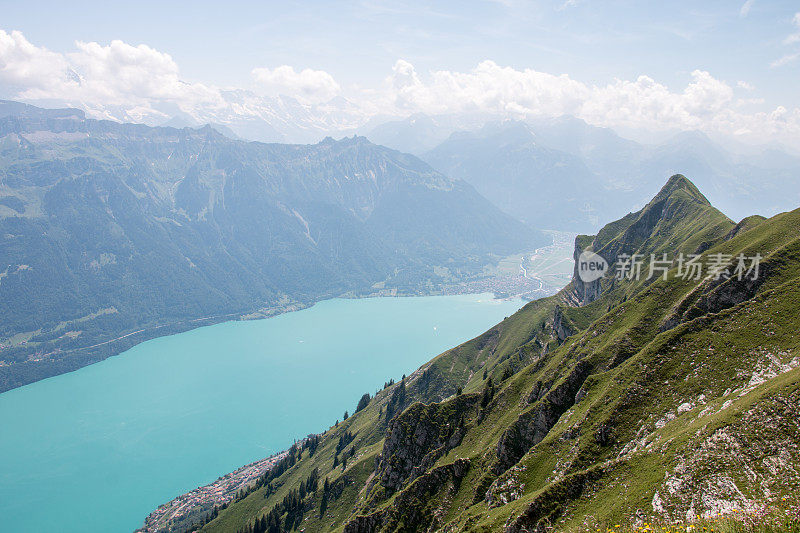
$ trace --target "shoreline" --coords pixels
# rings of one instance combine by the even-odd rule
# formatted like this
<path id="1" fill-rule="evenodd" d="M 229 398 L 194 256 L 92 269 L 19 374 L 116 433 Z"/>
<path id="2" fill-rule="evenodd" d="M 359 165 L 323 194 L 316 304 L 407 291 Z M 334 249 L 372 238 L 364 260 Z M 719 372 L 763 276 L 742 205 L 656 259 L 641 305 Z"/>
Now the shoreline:
<path id="1" fill-rule="evenodd" d="M 283 457 L 288 453 L 287 449 L 243 466 L 221 476 L 212 482 L 182 494 L 160 505 L 144 519 L 144 524 L 134 533 L 166 533 L 172 527 L 187 528 L 200 522 L 216 507 L 223 507 L 229 504 L 240 490 L 249 488 L 261 474 L 269 470 Z M 518 298 L 528 303 L 523 294 L 499 295 L 489 291 L 476 291 L 445 294 L 385 294 L 343 295 L 318 301 L 304 308 L 308 308 L 325 301 L 339 299 L 356 300 L 374 298 L 403 298 L 447 296 L 491 295 L 493 299 L 506 301 Z M 253 471 L 258 468 L 258 473 L 246 477 L 242 472 Z"/>
<path id="2" fill-rule="evenodd" d="M 288 448 L 250 463 L 222 475 L 212 482 L 181 494 L 157 507 L 146 516 L 142 525 L 133 533 L 166 533 L 170 531 L 188 531 L 191 526 L 199 524 L 216 508 L 223 508 L 236 498 L 239 491 L 249 488 L 262 475 L 276 465 L 278 461 L 288 453 Z M 317 301 L 303 308 L 306 309 L 323 302 L 337 299 L 350 300 L 358 300 L 376 298 L 419 298 L 451 296 L 491 295 L 492 299 L 507 301 L 518 298 L 523 301 L 523 307 L 529 300 L 524 299 L 522 294 L 506 295 L 498 295 L 489 291 L 427 294 L 380 294 L 342 295 Z M 251 318 L 242 320 L 259 320 L 273 317 L 284 313 L 278 313 L 269 317 Z"/>
<path id="3" fill-rule="evenodd" d="M 55 497 L 46 512 L 62 500 L 81 513 L 83 493 L 99 497 L 91 505 L 98 510 L 98 502 L 120 502 L 125 517 L 104 517 L 118 529 L 132 531 L 142 526 L 144 518 L 162 504 L 200 486 L 213 483 L 221 475 L 290 447 L 293 439 L 323 430 L 358 398 L 350 393 L 378 390 L 388 376 L 397 376 L 493 325 L 522 306 L 523 301 L 502 302 L 487 294 L 446 297 L 388 298 L 338 298 L 322 304 L 316 311 L 283 316 L 279 321 L 236 322 L 187 334 L 188 345 L 179 336 L 147 345 L 85 373 L 76 374 L 10 395 L 0 404 L 18 414 L 8 420 L 20 423 L 19 438 L 9 440 L 7 460 L 19 450 L 20 461 L 9 462 L 9 474 L 24 476 L 41 471 L 39 457 L 65 457 L 73 494 Z M 308 362 L 315 367 L 318 360 L 347 379 L 326 381 L 336 403 L 327 394 L 327 416 L 314 415 L 319 409 L 311 404 L 285 431 L 275 405 L 292 396 L 265 393 L 264 387 L 285 383 L 281 372 L 310 367 L 284 362 L 295 348 L 309 356 Z M 383 350 L 384 334 L 396 340 L 392 354 L 369 377 L 349 378 L 352 368 L 369 358 L 372 350 Z M 106 495 L 101 489 L 106 475 L 135 480 L 128 495 Z M 91 441 L 103 446 L 97 458 L 82 452 L 73 459 L 72 448 Z M 49 427 L 65 433 L 53 455 L 47 449 Z M 362 318 L 382 332 L 363 341 Z M 330 319 L 335 327 L 308 335 L 308 329 Z M 37 429 L 28 432 L 25 418 L 41 412 Z M 21 490 L 13 501 L 25 506 L 34 499 Z M 286 391 L 295 391 L 309 380 L 293 370 L 297 384 Z M 241 364 L 227 362 L 228 356 L 242 351 Z M 410 337 L 422 339 L 404 348 L 397 348 Z M 467 314 L 472 327 L 457 317 L 461 309 Z M 20 525 L 42 518 L 18 516 Z M 317 372 L 314 379 L 326 380 L 334 374 Z M 418 350 L 406 363 L 401 363 L 410 348 Z M 444 339 L 433 326 L 447 326 Z M 100 461 L 105 465 L 99 472 L 90 467 Z M 180 455 L 172 467 L 171 454 Z M 206 457 L 201 463 L 187 458 Z M 287 413 L 296 409 L 287 401 Z M 65 416 L 47 416 L 55 411 Z M 449 319 L 438 322 L 445 312 Z M 74 390 L 76 401 L 69 400 Z"/>
<path id="4" fill-rule="evenodd" d="M 21 383 L 11 386 L 0 385 L 0 395 L 41 381 L 72 372 L 121 354 L 139 344 L 158 338 L 186 332 L 202 327 L 210 326 L 231 321 L 268 319 L 287 313 L 307 309 L 321 302 L 338 298 L 347 299 L 357 299 L 391 297 L 403 298 L 479 294 L 492 294 L 494 299 L 505 300 L 520 298 L 526 301 L 532 301 L 530 289 L 515 291 L 500 290 L 500 286 L 492 290 L 491 281 L 514 279 L 510 277 L 500 277 L 494 276 L 454 282 L 432 290 L 379 289 L 368 292 L 351 291 L 336 295 L 325 295 L 312 300 L 290 300 L 273 306 L 203 317 L 191 318 L 163 324 L 150 325 L 88 346 L 64 350 L 57 349 L 41 355 L 39 359 L 30 359 L 24 363 L 17 363 L 16 366 L 28 363 L 37 363 L 41 366 L 50 365 L 53 370 L 39 379 L 25 380 Z M 16 364 L 0 364 L 0 371 L 13 368 Z M 510 288 L 503 285 L 502 289 Z M 506 285 L 513 285 L 513 281 Z M 543 294 L 536 297 L 547 296 Z"/>
<path id="5" fill-rule="evenodd" d="M 113 338 L 105 338 L 101 335 L 90 336 L 86 339 L 89 345 L 62 349 L 58 343 L 63 337 L 44 341 L 40 350 L 38 344 L 28 344 L 28 341 L 43 333 L 41 330 L 18 333 L 6 340 L 22 336 L 26 340 L 8 345 L 0 344 L 0 394 L 60 375 L 72 372 L 120 354 L 143 342 L 233 320 L 258 320 L 308 308 L 320 302 L 336 298 L 354 299 L 380 297 L 442 296 L 466 294 L 492 293 L 495 299 L 505 300 L 517 297 L 529 301 L 555 294 L 560 288 L 561 279 L 554 279 L 551 275 L 539 277 L 532 275 L 523 266 L 524 256 L 530 252 L 534 257 L 572 255 L 571 239 L 559 240 L 558 232 L 552 231 L 553 243 L 529 252 L 522 252 L 502 258 L 496 258 L 498 262 L 485 265 L 482 272 L 433 284 L 420 283 L 415 286 L 402 288 L 385 288 L 385 282 L 377 282 L 368 288 L 354 289 L 340 293 L 325 293 L 312 298 L 296 299 L 284 295 L 268 306 L 252 307 L 221 314 L 201 317 L 186 317 L 172 322 L 131 324 L 112 333 Z M 24 355 L 27 359 L 10 362 L 1 359 L 10 355 L 18 359 Z M 80 324 L 86 317 L 71 320 L 62 324 Z M 73 340 L 84 331 L 71 331 Z M 45 335 L 56 328 L 65 326 L 44 329 Z M 570 251 L 559 255 L 559 248 Z M 22 353 L 12 353 L 22 348 Z M 541 271 L 550 269 L 552 265 Z"/>

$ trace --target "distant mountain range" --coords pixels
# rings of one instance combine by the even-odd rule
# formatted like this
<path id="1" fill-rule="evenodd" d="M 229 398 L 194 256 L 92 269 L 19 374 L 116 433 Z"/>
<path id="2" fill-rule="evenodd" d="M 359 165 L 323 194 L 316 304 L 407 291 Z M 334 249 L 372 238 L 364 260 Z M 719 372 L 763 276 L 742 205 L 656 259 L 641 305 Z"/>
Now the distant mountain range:
<path id="1" fill-rule="evenodd" d="M 362 126 L 377 124 L 368 120 L 363 111 L 345 98 L 337 97 L 322 103 L 308 103 L 289 96 L 279 96 L 267 97 L 242 89 L 221 90 L 220 101 L 184 110 L 177 105 L 161 102 L 144 109 L 121 105 L 83 106 L 79 101 L 66 104 L 86 111 L 88 117 L 124 123 L 143 123 L 150 126 L 183 127 L 200 127 L 211 124 L 240 138 L 263 142 L 300 143 L 315 143 L 327 136 L 353 136 Z"/>
<path id="2" fill-rule="evenodd" d="M 591 126 L 581 120 L 570 117 L 523 122 L 490 122 L 474 129 L 475 117 L 429 117 L 416 115 L 405 120 L 385 123 L 367 134 L 374 141 L 394 147 L 402 147 L 417 154 L 445 174 L 468 181 L 481 193 L 510 214 L 536 227 L 594 232 L 602 220 L 624 215 L 631 207 L 645 205 L 650 190 L 658 186 L 657 177 L 683 172 L 689 174 L 723 212 L 738 220 L 754 212 L 768 216 L 800 205 L 800 159 L 776 147 L 767 147 L 734 153 L 727 151 L 700 132 L 683 132 L 658 145 L 645 145 L 620 137 L 610 129 Z"/>
<path id="3" fill-rule="evenodd" d="M 481 112 L 436 115 L 416 114 L 403 118 L 370 114 L 340 95 L 326 102 L 309 103 L 287 96 L 265 97 L 243 90 L 223 91 L 223 103 L 218 106 L 202 106 L 189 112 L 164 103 L 151 114 L 137 115 L 128 109 L 111 106 L 89 110 L 93 117 L 101 116 L 124 122 L 144 122 L 152 126 L 199 128 L 208 125 L 229 138 L 269 142 L 315 143 L 327 136 L 364 135 L 374 143 L 419 156 L 445 174 L 465 180 L 509 214 L 540 228 L 595 232 L 603 219 L 624 215 L 631 206 L 644 206 L 653 187 L 658 185 L 654 177 L 683 172 L 690 175 L 720 209 L 736 220 L 754 212 L 767 216 L 794 207 L 800 198 L 800 155 L 777 144 L 755 147 L 735 143 L 733 135 L 716 141 L 699 132 L 681 132 L 656 144 L 644 144 L 621 137 L 611 129 L 593 126 L 575 117 L 532 118 L 522 122 L 500 121 L 497 116 Z"/>
<path id="4" fill-rule="evenodd" d="M 456 133 L 434 149 L 422 155 L 424 159 L 450 176 L 458 176 L 470 183 L 508 213 L 537 227 L 575 231 L 587 231 L 597 224 L 603 212 L 603 206 L 610 202 L 623 206 L 626 198 L 617 198 L 618 194 L 605 190 L 603 180 L 589 169 L 581 157 L 539 145 L 529 127 L 521 123 L 499 126 L 487 125 L 476 133 Z"/>
<path id="5" fill-rule="evenodd" d="M 6 101 L 0 105 L 0 311 L 0 391 L 78 367 L 117 352 L 145 338 L 211 321 L 253 313 L 258 317 L 330 296 L 368 293 L 374 289 L 429 292 L 447 277 L 454 279 L 477 272 L 498 257 L 548 243 L 542 235 L 500 211 L 465 182 L 445 176 L 415 157 L 373 144 L 362 137 L 327 139 L 315 145 L 264 144 L 230 139 L 211 127 L 175 129 L 86 119 L 80 110 L 46 110 Z"/>

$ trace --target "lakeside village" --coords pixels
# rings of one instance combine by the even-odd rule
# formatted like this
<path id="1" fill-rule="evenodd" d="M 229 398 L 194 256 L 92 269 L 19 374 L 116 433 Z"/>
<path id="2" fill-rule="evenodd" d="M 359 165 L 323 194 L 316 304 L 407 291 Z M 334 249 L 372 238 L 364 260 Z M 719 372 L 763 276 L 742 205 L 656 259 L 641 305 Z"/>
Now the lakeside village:
<path id="1" fill-rule="evenodd" d="M 147 517 L 143 528 L 139 529 L 136 533 L 152 533 L 180 529 L 181 525 L 191 524 L 204 515 L 211 512 L 215 506 L 219 507 L 230 503 L 242 489 L 246 489 L 267 471 L 274 467 L 277 463 L 287 455 L 287 450 L 258 461 L 249 464 L 219 478 L 211 484 L 199 487 L 167 503 L 161 505 Z"/>

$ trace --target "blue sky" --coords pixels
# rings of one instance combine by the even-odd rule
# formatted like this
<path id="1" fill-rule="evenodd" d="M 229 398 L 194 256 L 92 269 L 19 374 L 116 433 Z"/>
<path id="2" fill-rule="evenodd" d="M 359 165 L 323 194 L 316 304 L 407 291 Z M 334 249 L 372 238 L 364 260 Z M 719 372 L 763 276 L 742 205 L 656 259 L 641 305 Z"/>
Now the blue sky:
<path id="1" fill-rule="evenodd" d="M 395 2 L 367 0 L 359 2 L 196 2 L 180 5 L 168 2 L 36 2 L 35 6 L 18 2 L 3 2 L 0 31 L 18 30 L 30 44 L 60 54 L 74 53 L 76 40 L 106 46 L 115 39 L 134 46 L 143 44 L 172 58 L 183 81 L 218 87 L 239 87 L 265 92 L 291 92 L 291 84 L 258 84 L 253 68 L 274 69 L 282 65 L 325 72 L 335 81 L 342 95 L 358 100 L 361 90 L 381 87 L 400 59 L 412 64 L 422 83 L 428 83 L 431 71 L 468 73 L 484 60 L 519 71 L 530 69 L 555 76 L 564 75 L 586 86 L 602 87 L 617 80 L 634 81 L 643 75 L 679 94 L 693 81 L 693 72 L 702 71 L 731 88 L 738 112 L 771 112 L 781 105 L 791 111 L 800 106 L 800 40 L 795 37 L 800 30 L 799 2 L 754 0 L 691 2 L 657 2 L 566 0 L 551 2 L 504 0 L 476 2 Z M 0 76 L 0 96 L 11 97 L 22 94 L 26 82 Z M 275 82 L 271 69 L 265 79 Z M 413 105 L 423 106 L 419 96 Z M 0 73 L 3 58 L 0 46 Z"/>
<path id="2" fill-rule="evenodd" d="M 5 2 L 0 23 L 5 30 L 21 30 L 30 41 L 54 50 L 68 50 L 76 40 L 106 42 L 117 38 L 134 45 L 143 43 L 171 54 L 189 79 L 221 84 L 246 82 L 253 66 L 291 65 L 325 70 L 345 81 L 368 84 L 387 71 L 398 57 L 414 63 L 419 70 L 438 69 L 465 70 L 486 59 L 519 68 L 530 67 L 553 73 L 566 73 L 585 82 L 601 82 L 645 74 L 669 84 L 683 84 L 690 71 L 700 68 L 729 81 L 745 80 L 771 96 L 796 104 L 800 92 L 787 84 L 800 81 L 800 62 L 781 68 L 770 68 L 770 63 L 788 52 L 781 41 L 792 32 L 792 17 L 800 8 L 798 2 L 753 2 L 746 17 L 739 16 L 744 1 L 681 2 L 579 1 L 565 6 L 563 2 L 443 2 L 429 8 L 425 2 L 207 2 L 177 3 L 148 1 L 127 3 L 71 2 Z"/>

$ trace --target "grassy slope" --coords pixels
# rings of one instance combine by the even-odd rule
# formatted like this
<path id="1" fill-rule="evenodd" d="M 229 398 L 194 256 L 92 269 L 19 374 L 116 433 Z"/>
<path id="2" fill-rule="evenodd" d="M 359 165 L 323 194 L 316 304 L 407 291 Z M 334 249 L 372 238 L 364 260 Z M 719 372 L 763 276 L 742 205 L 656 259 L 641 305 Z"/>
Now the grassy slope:
<path id="1" fill-rule="evenodd" d="M 439 457 L 432 469 L 468 457 L 471 466 L 463 478 L 443 484 L 439 493 L 414 496 L 424 480 L 409 482 L 393 495 L 372 478 L 387 428 L 385 408 L 397 385 L 381 392 L 367 408 L 325 433 L 322 445 L 313 458 L 304 459 L 278 479 L 278 491 L 266 499 L 262 488 L 222 512 L 203 531 L 232 531 L 269 510 L 316 467 L 342 490 L 321 520 L 318 515 L 320 491 L 308 498 L 305 531 L 341 530 L 354 515 L 381 514 L 384 529 L 415 530 L 436 526 L 451 530 L 493 531 L 552 524 L 569 531 L 655 513 L 674 519 L 720 507 L 747 507 L 748 503 L 778 496 L 798 481 L 788 466 L 800 464 L 798 425 L 789 423 L 800 388 L 800 371 L 791 368 L 798 349 L 796 309 L 800 308 L 800 240 L 800 210 L 766 220 L 748 219 L 738 227 L 713 208 L 686 179 L 674 178 L 646 208 L 604 228 L 594 239 L 581 237 L 578 242 L 599 252 L 652 253 L 759 253 L 765 256 L 763 282 L 740 303 L 705 313 L 703 299 L 721 288 L 712 281 L 669 281 L 606 282 L 603 296 L 585 307 L 568 307 L 571 285 L 556 296 L 531 303 L 484 334 L 437 357 L 407 379 L 408 405 L 413 400 L 452 403 L 458 386 L 467 394 L 485 390 L 484 370 L 497 386 L 494 396 L 483 411 L 464 411 L 466 432 L 459 444 Z M 511 427 L 523 427 L 556 398 L 552 393 L 576 378 L 582 399 L 575 404 L 569 396 L 542 441 L 523 446 L 524 453 L 511 469 L 498 463 L 498 444 Z M 344 471 L 331 469 L 336 441 L 345 429 L 355 434 L 356 456 Z M 557 305 L 572 335 L 562 342 L 552 328 Z M 778 456 L 769 443 L 784 440 L 788 451 Z M 678 312 L 679 324 L 663 331 L 665 323 Z"/>

